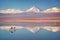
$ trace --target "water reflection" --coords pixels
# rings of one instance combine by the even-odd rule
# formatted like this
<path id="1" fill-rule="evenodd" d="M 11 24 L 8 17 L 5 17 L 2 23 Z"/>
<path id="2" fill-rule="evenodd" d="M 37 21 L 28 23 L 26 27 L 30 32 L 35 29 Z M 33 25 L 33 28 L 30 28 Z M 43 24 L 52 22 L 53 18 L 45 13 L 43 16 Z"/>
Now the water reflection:
<path id="1" fill-rule="evenodd" d="M 12 27 L 8 30 L 12 33 L 15 32 L 15 30 L 16 32 L 15 27 Z"/>
<path id="2" fill-rule="evenodd" d="M 17 30 L 26 29 L 31 32 L 33 33 L 37 33 L 36 32 L 43 29 L 46 30 L 53 32 L 57 32 L 60 31 L 60 27 L 56 26 L 57 27 L 53 26 L 55 27 L 49 26 L 42 27 L 38 26 L 34 27 L 32 26 L 28 27 L 20 26 L 0 26 L 0 29 L 3 30 L 7 30 L 11 32 L 12 33 L 13 33 Z"/>

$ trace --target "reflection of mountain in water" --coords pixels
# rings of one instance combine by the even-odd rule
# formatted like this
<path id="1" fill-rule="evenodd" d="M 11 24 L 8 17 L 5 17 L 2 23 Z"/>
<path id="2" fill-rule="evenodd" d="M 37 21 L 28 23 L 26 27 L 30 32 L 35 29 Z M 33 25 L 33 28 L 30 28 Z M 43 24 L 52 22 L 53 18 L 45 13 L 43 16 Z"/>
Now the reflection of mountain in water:
<path id="1" fill-rule="evenodd" d="M 15 30 L 17 31 L 11 34 L 10 33 L 10 32 L 4 30 L 0 30 L 0 36 L 1 34 L 0 39 L 3 40 L 9 40 L 7 39 L 12 40 L 60 40 L 60 31 L 56 32 L 52 32 L 44 29 L 37 31 L 39 32 L 34 33 L 34 34 L 29 31 L 25 29 L 18 29 L 20 30 Z"/>
<path id="2" fill-rule="evenodd" d="M 34 27 L 29 27 L 17 26 L 1 26 L 0 29 L 5 30 L 3 29 L 8 30 L 12 33 L 16 31 L 17 30 L 26 29 L 32 32 L 33 33 L 37 32 L 38 31 L 43 29 L 46 30 L 54 32 L 56 32 L 60 31 L 60 27 L 53 27 L 49 26 L 41 27 L 38 26 Z"/>

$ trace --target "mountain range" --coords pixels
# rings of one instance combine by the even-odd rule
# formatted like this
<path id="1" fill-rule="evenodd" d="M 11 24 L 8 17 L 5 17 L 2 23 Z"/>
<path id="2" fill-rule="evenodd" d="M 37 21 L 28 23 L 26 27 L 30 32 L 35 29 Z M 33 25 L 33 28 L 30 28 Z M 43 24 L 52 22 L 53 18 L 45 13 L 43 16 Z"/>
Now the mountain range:
<path id="1" fill-rule="evenodd" d="M 24 11 L 17 9 L 11 9 L 11 8 L 3 10 L 0 10 L 0 13 L 8 14 L 6 13 L 10 14 L 11 12 L 11 14 L 22 13 L 28 12 L 31 13 L 49 13 L 56 12 L 60 12 L 60 8 L 56 7 L 49 8 L 45 10 L 42 11 L 38 8 L 34 6 L 32 6 L 32 7 L 25 11 Z"/>

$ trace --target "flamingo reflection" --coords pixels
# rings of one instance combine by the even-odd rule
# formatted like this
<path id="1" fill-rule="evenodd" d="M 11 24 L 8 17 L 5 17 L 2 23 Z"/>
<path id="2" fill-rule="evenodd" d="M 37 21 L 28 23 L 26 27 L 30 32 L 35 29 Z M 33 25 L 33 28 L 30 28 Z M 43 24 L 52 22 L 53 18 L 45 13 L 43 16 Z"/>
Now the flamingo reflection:
<path id="1" fill-rule="evenodd" d="M 16 31 L 16 28 L 14 27 L 12 27 L 8 30 L 12 33 Z"/>

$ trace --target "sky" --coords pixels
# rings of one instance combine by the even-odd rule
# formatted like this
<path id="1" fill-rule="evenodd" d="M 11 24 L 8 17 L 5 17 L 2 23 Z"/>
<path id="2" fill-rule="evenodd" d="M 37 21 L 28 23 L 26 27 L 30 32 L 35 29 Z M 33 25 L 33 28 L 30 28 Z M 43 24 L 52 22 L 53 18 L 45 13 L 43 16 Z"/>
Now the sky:
<path id="1" fill-rule="evenodd" d="M 0 10 L 2 10 L 10 8 L 17 9 L 26 10 L 33 6 L 35 6 L 42 10 L 43 10 L 54 7 L 59 7 L 60 9 L 60 0 L 0 0 Z"/>

